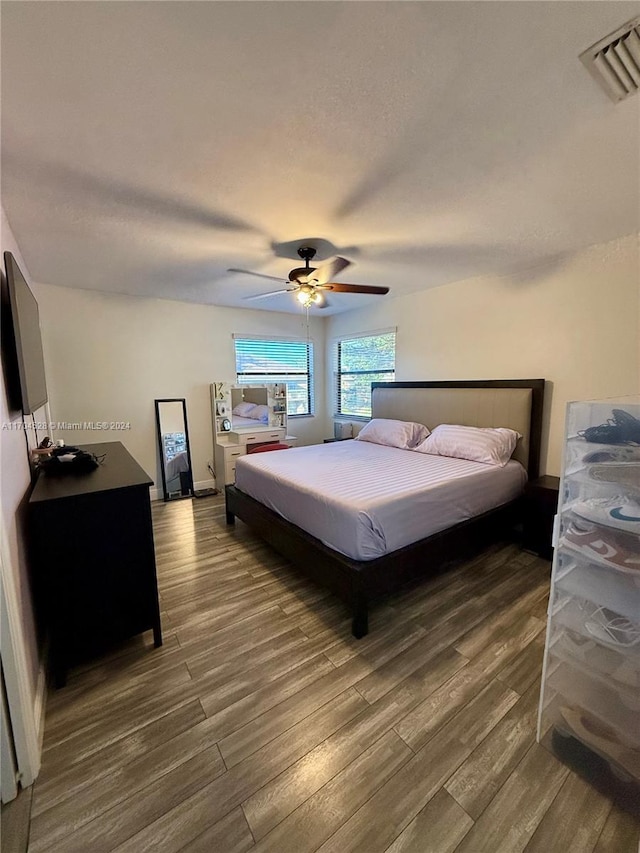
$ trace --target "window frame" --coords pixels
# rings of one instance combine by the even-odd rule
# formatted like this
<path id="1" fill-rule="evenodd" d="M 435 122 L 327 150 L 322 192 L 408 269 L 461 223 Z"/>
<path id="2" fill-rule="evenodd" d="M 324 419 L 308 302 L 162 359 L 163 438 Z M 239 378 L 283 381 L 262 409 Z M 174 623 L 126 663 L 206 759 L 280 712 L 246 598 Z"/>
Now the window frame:
<path id="1" fill-rule="evenodd" d="M 333 340 L 333 418 L 365 422 L 371 419 L 371 415 L 348 414 L 340 410 L 342 401 L 341 376 L 373 375 L 377 377 L 371 381 L 395 381 L 396 361 L 397 327 L 388 328 L 341 336 Z M 342 344 L 347 341 L 352 341 L 363 338 L 375 338 L 390 334 L 394 335 L 394 365 L 392 369 L 388 368 L 352 371 L 341 371 L 342 356 L 341 349 Z M 388 374 L 390 379 L 384 380 L 378 378 L 382 374 Z"/>
<path id="2" fill-rule="evenodd" d="M 233 333 L 236 384 L 241 385 L 248 385 L 253 384 L 260 385 L 275 382 L 285 382 L 287 386 L 287 410 L 289 407 L 290 396 L 288 385 L 290 380 L 306 378 L 307 386 L 307 411 L 303 413 L 291 413 L 287 411 L 287 419 L 315 417 L 315 392 L 314 341 L 310 339 L 277 336 L 268 336 L 252 334 L 237 334 Z M 306 347 L 306 372 L 292 371 L 280 371 L 271 373 L 259 372 L 238 372 L 238 354 L 237 345 L 238 341 L 288 345 L 288 344 Z"/>

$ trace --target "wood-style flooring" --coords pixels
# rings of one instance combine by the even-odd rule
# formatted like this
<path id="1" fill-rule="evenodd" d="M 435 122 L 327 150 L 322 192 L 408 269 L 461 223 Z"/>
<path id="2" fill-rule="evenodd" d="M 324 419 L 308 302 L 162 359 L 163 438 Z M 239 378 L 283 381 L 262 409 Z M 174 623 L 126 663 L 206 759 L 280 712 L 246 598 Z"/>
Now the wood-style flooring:
<path id="1" fill-rule="evenodd" d="M 638 825 L 534 742 L 550 565 L 507 542 L 393 597 L 372 611 L 370 635 L 358 642 L 351 637 L 349 615 L 339 600 L 310 582 L 239 523 L 226 527 L 222 497 L 154 505 L 154 523 L 165 646 L 154 651 L 150 631 L 103 659 L 73 671 L 67 687 L 49 695 L 42 770 L 33 793 L 29 853 L 267 853 L 587 853 L 637 853 Z"/>

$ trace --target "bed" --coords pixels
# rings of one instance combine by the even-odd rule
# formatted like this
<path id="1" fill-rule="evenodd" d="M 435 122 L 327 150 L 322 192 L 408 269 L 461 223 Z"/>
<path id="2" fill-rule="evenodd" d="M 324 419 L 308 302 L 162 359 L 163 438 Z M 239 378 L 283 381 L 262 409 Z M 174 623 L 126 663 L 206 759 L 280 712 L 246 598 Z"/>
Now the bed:
<path id="1" fill-rule="evenodd" d="M 524 481 L 538 476 L 544 379 L 453 382 L 412 382 L 372 383 L 372 417 L 421 422 L 431 429 L 443 422 L 469 426 L 508 427 L 522 434 L 510 463 L 500 469 L 474 462 L 431 456 L 354 440 L 297 449 L 288 454 L 262 454 L 261 460 L 246 460 L 237 469 L 236 485 L 226 488 L 227 524 L 239 517 L 305 573 L 340 596 L 353 609 L 353 636 L 363 637 L 367 632 L 369 603 L 416 578 L 428 575 L 450 560 L 469 554 L 503 534 L 518 518 Z M 361 474 L 363 468 L 372 471 L 368 479 Z"/>

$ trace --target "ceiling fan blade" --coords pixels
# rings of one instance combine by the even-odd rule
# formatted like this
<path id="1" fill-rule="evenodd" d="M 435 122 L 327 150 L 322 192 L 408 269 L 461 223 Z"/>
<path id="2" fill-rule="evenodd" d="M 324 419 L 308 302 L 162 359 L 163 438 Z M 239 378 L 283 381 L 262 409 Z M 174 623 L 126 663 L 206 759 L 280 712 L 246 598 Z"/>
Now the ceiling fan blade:
<path id="1" fill-rule="evenodd" d="M 352 263 L 346 259 L 341 257 L 336 257 L 322 264 L 309 276 L 309 281 L 323 284 L 333 278 L 340 272 Z"/>
<path id="2" fill-rule="evenodd" d="M 174 192 L 166 194 L 124 181 L 119 181 L 116 176 L 85 171 L 75 166 L 46 159 L 33 159 L 20 149 L 8 150 L 3 145 L 3 162 L 15 175 L 27 174 L 36 177 L 40 186 L 46 185 L 48 191 L 54 193 L 63 192 L 70 203 L 81 205 L 83 210 L 91 209 L 90 215 L 113 215 L 123 209 L 128 217 L 136 215 L 151 219 L 162 219 L 172 222 L 195 225 L 208 229 L 254 233 L 262 233 L 260 229 L 250 223 L 224 211 L 206 207 L 187 197 L 179 198 Z"/>
<path id="3" fill-rule="evenodd" d="M 258 300 L 264 298 L 286 293 L 294 292 L 295 289 L 284 289 L 282 290 L 274 291 L 256 295 L 245 297 L 242 298 L 245 300 Z"/>
<path id="4" fill-rule="evenodd" d="M 390 292 L 388 287 L 371 286 L 351 284 L 341 283 L 328 283 L 317 286 L 322 290 L 328 290 L 332 292 L 337 292 L 369 294 L 373 294 L 384 295 Z"/>
<path id="5" fill-rule="evenodd" d="M 284 283 L 285 279 L 281 277 L 276 277 L 268 275 L 258 273 L 247 270 L 234 268 L 229 268 L 226 272 L 234 273 L 238 273 L 263 278 L 279 282 Z"/>

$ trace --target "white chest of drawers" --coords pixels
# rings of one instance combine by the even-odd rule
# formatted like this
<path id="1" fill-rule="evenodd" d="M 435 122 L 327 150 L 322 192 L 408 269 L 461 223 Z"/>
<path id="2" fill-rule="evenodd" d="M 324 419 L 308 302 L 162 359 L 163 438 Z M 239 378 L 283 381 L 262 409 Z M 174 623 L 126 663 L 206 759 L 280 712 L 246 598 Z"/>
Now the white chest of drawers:
<path id="1" fill-rule="evenodd" d="M 224 485 L 235 483 L 235 475 L 237 459 L 246 454 L 252 446 L 269 443 L 285 443 L 292 447 L 296 440 L 293 436 L 286 436 L 285 428 L 259 428 L 253 429 L 233 431 L 222 437 L 218 437 L 215 448 L 216 469 L 218 488 L 221 488 L 221 478 L 224 477 Z"/>

